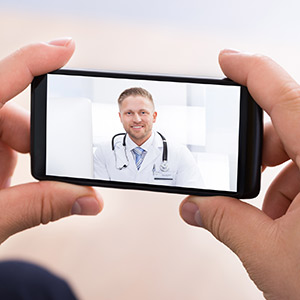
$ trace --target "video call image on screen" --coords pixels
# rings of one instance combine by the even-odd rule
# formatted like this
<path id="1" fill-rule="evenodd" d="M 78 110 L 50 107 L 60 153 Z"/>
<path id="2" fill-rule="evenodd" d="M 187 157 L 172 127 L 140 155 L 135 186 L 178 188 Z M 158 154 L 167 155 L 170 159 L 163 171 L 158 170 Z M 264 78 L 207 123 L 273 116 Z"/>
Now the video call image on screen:
<path id="1" fill-rule="evenodd" d="M 238 86 L 127 79 L 80 76 L 70 76 L 58 74 L 48 74 L 46 137 L 46 175 L 115 181 L 229 191 L 237 192 L 237 180 L 240 112 L 240 87 Z"/>

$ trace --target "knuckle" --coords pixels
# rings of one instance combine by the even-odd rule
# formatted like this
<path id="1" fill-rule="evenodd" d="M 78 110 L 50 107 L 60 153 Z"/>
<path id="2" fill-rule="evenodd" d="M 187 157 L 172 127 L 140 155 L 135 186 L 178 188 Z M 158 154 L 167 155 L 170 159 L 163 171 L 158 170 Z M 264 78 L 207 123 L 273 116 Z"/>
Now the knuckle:
<path id="1" fill-rule="evenodd" d="M 224 232 L 225 226 L 224 226 L 225 208 L 222 206 L 218 206 L 214 212 L 210 220 L 209 228 L 213 234 L 218 240 L 223 241 L 224 237 Z"/>
<path id="2" fill-rule="evenodd" d="M 32 220 L 32 223 L 30 227 L 36 226 L 42 224 L 46 224 L 54 220 L 53 206 L 52 204 L 53 198 L 51 188 L 47 187 L 46 186 L 45 182 L 34 183 L 34 192 L 28 204 L 27 211 L 25 215 L 25 219 Z"/>
<path id="3" fill-rule="evenodd" d="M 27 50 L 28 52 L 28 47 L 30 46 L 25 46 L 20 48 L 19 48 L 13 53 L 11 55 L 13 58 L 20 62 L 22 62 L 23 59 L 26 54 Z"/>
<path id="4" fill-rule="evenodd" d="M 39 182 L 40 187 L 41 191 L 40 204 L 40 224 L 46 224 L 67 216 L 71 214 L 71 209 L 74 201 L 73 200 L 76 194 L 76 190 L 74 193 L 74 186 L 70 191 L 70 187 L 64 183 L 51 181 L 46 181 L 42 182 Z"/>
<path id="5" fill-rule="evenodd" d="M 40 224 L 47 224 L 50 222 L 54 221 L 59 218 L 55 216 L 54 210 L 54 206 L 53 202 L 55 198 L 55 190 L 54 183 L 50 182 L 40 182 L 40 190 L 42 191 L 40 194 L 40 200 L 39 198 L 40 204 Z"/>
<path id="6" fill-rule="evenodd" d="M 283 105 L 287 105 L 291 107 L 293 109 L 298 108 L 299 110 L 300 106 L 300 86 L 295 82 L 290 80 L 285 82 L 284 83 L 281 88 L 281 101 L 278 103 L 282 103 Z"/>
<path id="7" fill-rule="evenodd" d="M 272 115 L 276 113 L 278 114 L 282 114 L 282 112 L 286 112 L 290 113 L 289 117 L 296 117 L 298 120 L 298 113 L 300 113 L 300 85 L 290 77 L 286 74 L 286 78 L 283 78 L 280 83 L 278 87 L 278 98 L 276 102 L 275 100 L 273 106 L 271 109 L 270 115 Z"/>
<path id="8" fill-rule="evenodd" d="M 231 249 L 237 254 L 239 253 L 241 248 L 243 248 L 243 238 L 239 238 L 237 235 L 237 231 L 236 229 L 239 225 L 238 223 L 239 217 L 232 206 L 228 206 L 225 202 L 229 203 L 223 199 L 223 203 L 219 201 L 218 205 L 212 213 L 210 220 L 209 229 L 215 237 L 220 241 L 226 245 Z"/>
<path id="9" fill-rule="evenodd" d="M 253 64 L 257 66 L 264 65 L 268 64 L 273 62 L 271 58 L 265 55 L 257 53 L 256 53 L 252 55 L 252 60 Z"/>
<path id="10" fill-rule="evenodd" d="M 22 57 L 27 55 L 27 53 L 29 53 L 33 51 L 33 50 L 37 48 L 41 48 L 45 46 L 45 43 L 39 42 L 35 43 L 29 44 L 28 45 L 18 48 L 12 55 L 19 57 Z"/>

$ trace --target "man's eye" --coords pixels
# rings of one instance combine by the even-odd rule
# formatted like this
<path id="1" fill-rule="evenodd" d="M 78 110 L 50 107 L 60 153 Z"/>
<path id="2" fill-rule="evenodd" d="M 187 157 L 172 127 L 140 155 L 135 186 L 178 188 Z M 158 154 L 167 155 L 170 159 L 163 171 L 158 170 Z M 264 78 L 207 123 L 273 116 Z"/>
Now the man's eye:
<path id="1" fill-rule="evenodd" d="M 129 115 L 132 113 L 130 112 L 125 113 L 128 115 Z"/>

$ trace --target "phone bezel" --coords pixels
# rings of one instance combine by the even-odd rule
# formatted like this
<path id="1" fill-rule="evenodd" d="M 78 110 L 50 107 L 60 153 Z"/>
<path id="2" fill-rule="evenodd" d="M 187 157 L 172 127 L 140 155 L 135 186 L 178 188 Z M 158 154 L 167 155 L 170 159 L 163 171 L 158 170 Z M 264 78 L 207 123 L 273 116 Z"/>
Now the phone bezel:
<path id="1" fill-rule="evenodd" d="M 246 87 L 240 85 L 227 78 L 222 79 L 154 74 L 130 73 L 103 71 L 82 70 L 60 69 L 48 74 L 81 76 L 115 78 L 166 81 L 209 84 L 241 86 L 240 107 L 238 164 L 237 192 L 228 191 L 200 189 L 171 186 L 163 186 L 159 185 L 114 181 L 46 175 L 46 127 L 47 105 L 47 74 L 35 77 L 31 86 L 31 169 L 33 177 L 39 180 L 52 180 L 84 185 L 126 189 L 154 191 L 161 192 L 207 196 L 221 195 L 239 198 L 252 198 L 257 196 L 260 190 L 261 156 L 263 127 L 262 116 L 262 110 L 251 97 Z"/>

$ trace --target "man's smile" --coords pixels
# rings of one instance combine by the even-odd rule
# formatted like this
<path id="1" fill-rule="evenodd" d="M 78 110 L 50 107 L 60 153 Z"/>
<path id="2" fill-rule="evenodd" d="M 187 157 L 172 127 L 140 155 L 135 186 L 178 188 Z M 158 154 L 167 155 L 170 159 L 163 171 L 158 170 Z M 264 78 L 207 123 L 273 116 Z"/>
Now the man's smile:
<path id="1" fill-rule="evenodd" d="M 140 129 L 144 127 L 141 125 L 134 125 L 136 126 L 131 126 L 131 128 L 136 129 Z"/>

